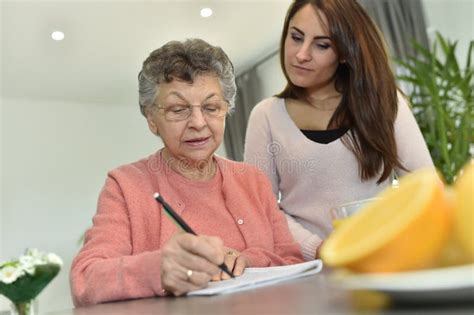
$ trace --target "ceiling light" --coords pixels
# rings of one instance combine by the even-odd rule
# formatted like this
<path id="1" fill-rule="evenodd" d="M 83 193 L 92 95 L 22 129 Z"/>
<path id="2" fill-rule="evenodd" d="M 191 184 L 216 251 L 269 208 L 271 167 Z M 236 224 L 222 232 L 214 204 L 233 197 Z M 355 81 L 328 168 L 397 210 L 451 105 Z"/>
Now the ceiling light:
<path id="1" fill-rule="evenodd" d="M 200 13 L 201 17 L 202 17 L 206 18 L 211 16 L 213 13 L 212 9 L 210 8 L 205 8 L 201 9 Z"/>
<path id="2" fill-rule="evenodd" d="M 63 40 L 65 36 L 63 32 L 59 31 L 55 31 L 53 32 L 52 32 L 51 36 L 53 40 L 59 41 Z"/>

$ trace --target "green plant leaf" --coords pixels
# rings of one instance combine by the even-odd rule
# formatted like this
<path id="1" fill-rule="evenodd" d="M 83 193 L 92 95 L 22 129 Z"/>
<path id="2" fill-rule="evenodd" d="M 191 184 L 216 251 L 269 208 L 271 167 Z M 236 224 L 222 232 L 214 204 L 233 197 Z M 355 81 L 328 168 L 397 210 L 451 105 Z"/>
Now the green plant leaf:
<path id="1" fill-rule="evenodd" d="M 456 175 L 466 162 L 471 158 L 474 137 L 473 133 L 474 101 L 474 70 L 471 66 L 474 49 L 474 41 L 470 41 L 468 52 L 465 63 L 465 68 L 461 69 L 456 55 L 457 41 L 452 42 L 437 32 L 431 49 L 427 49 L 419 43 L 413 41 L 413 47 L 417 55 L 401 60 L 395 60 L 398 65 L 405 69 L 404 74 L 397 76 L 398 80 L 405 82 L 410 86 L 412 92 L 408 95 L 412 105 L 412 109 L 429 149 L 435 165 L 440 171 L 447 183 L 452 183 Z"/>

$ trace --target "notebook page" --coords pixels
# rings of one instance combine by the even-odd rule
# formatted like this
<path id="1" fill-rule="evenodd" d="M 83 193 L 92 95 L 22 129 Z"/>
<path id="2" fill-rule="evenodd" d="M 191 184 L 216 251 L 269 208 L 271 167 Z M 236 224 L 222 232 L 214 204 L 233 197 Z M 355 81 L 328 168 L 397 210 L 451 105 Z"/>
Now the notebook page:
<path id="1" fill-rule="evenodd" d="M 259 268 L 246 268 L 243 275 L 232 279 L 214 282 L 210 282 L 207 288 L 190 292 L 187 296 L 208 295 L 223 294 L 246 290 L 268 285 L 287 280 L 312 275 L 321 271 L 323 265 L 320 259 L 303 263 L 284 266 L 282 266 Z"/>

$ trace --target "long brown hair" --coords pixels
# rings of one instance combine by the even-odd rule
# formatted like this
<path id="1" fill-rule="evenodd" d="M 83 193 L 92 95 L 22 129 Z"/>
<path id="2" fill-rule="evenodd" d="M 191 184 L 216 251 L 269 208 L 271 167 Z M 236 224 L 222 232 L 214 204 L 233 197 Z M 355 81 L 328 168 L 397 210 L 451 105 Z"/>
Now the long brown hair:
<path id="1" fill-rule="evenodd" d="M 305 95 L 305 89 L 294 85 L 291 81 L 285 68 L 284 57 L 285 42 L 288 32 L 289 24 L 294 15 L 303 7 L 308 4 L 326 16 L 328 29 L 337 54 L 342 61 L 337 68 L 335 76 L 335 85 L 337 90 L 342 93 L 342 99 L 329 124 L 345 127 L 351 129 L 342 139 L 343 143 L 355 154 L 359 165 L 359 172 L 361 179 L 367 180 L 376 176 L 381 173 L 378 183 L 382 182 L 388 178 L 395 167 L 404 168 L 398 158 L 394 130 L 394 124 L 397 113 L 397 87 L 383 38 L 377 27 L 361 6 L 354 0 L 296 0 L 289 7 L 284 24 L 280 46 L 280 61 L 287 83 L 285 89 L 276 96 L 283 98 L 304 99 Z"/>

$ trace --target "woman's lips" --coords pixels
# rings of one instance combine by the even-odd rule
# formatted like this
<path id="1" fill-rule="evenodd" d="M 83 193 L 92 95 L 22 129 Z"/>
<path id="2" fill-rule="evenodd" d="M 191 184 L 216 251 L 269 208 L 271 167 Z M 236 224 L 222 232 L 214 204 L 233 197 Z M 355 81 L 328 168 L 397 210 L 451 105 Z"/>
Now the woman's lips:
<path id="1" fill-rule="evenodd" d="M 207 138 L 198 138 L 187 140 L 184 141 L 189 145 L 194 146 L 200 146 L 206 144 L 210 137 L 205 137 Z"/>
<path id="2" fill-rule="evenodd" d="M 296 65 L 293 65 L 293 69 L 294 68 L 297 70 L 307 72 L 313 71 L 312 70 L 307 68 Z"/>

